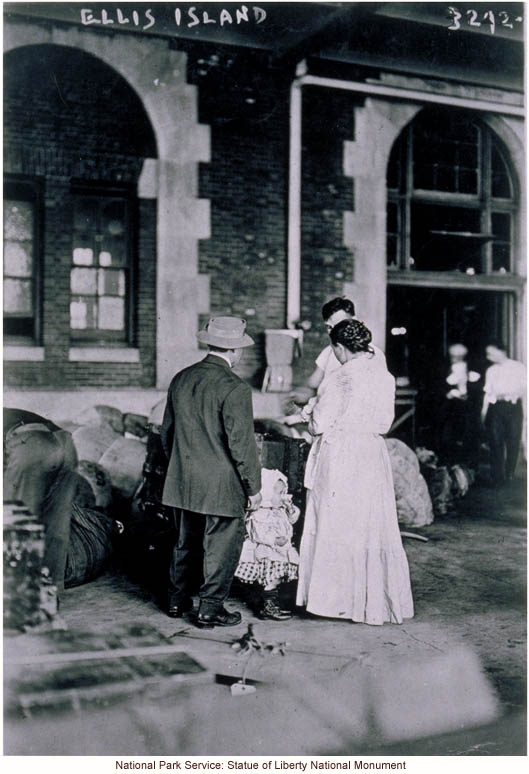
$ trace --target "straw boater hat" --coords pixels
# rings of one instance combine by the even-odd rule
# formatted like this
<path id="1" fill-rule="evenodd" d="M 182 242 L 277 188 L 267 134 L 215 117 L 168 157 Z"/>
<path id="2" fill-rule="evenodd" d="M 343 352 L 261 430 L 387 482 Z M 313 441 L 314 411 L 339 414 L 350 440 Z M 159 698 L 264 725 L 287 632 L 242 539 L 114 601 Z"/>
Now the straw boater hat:
<path id="1" fill-rule="evenodd" d="M 210 318 L 206 327 L 197 334 L 198 341 L 204 344 L 225 349 L 237 349 L 254 345 L 254 340 L 245 333 L 246 327 L 246 320 L 234 317 L 222 316 Z"/>

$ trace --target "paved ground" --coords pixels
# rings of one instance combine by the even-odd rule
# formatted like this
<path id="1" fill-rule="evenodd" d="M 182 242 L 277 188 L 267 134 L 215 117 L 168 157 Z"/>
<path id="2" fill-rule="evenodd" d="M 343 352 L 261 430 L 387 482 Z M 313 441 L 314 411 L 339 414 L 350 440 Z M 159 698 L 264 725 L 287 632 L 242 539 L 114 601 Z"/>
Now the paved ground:
<path id="1" fill-rule="evenodd" d="M 159 609 L 153 594 L 113 570 L 93 583 L 67 591 L 60 611 L 69 629 L 105 633 L 118 632 L 133 621 L 153 626 L 172 639 L 177 650 L 185 650 L 217 676 L 216 681 L 197 687 L 183 686 L 175 693 L 125 703 L 110 709 L 7 723 L 4 734 L 7 754 L 105 754 L 109 755 L 248 754 L 521 755 L 525 754 L 526 638 L 526 521 L 525 482 L 521 481 L 499 491 L 475 487 L 454 513 L 419 531 L 428 538 L 428 543 L 406 540 L 417 616 L 401 626 L 372 627 L 325 619 L 297 616 L 287 623 L 257 622 L 241 601 L 232 599 L 231 607 L 243 611 L 244 623 L 232 629 L 197 630 L 189 619 L 171 620 Z M 254 622 L 256 635 L 267 642 L 288 641 L 287 656 L 252 657 L 246 676 L 257 684 L 256 694 L 233 699 L 227 684 L 240 677 L 247 663 L 229 645 L 245 631 L 247 622 Z"/>

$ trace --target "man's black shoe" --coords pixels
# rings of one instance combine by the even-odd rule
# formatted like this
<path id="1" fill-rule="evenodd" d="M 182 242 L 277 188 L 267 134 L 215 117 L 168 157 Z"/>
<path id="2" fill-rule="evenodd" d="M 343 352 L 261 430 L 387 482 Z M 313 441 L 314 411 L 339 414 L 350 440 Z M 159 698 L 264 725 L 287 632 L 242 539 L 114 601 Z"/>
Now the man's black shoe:
<path id="1" fill-rule="evenodd" d="M 199 613 L 197 617 L 197 626 L 204 628 L 208 628 L 216 626 L 233 626 L 241 623 L 242 617 L 239 612 L 235 612 L 231 613 L 222 607 L 220 610 L 212 614 Z"/>
<path id="2" fill-rule="evenodd" d="M 169 617 L 174 618 L 178 618 L 182 617 L 184 613 L 189 612 L 193 609 L 193 600 L 189 599 L 178 603 L 174 603 L 169 605 L 167 613 Z"/>

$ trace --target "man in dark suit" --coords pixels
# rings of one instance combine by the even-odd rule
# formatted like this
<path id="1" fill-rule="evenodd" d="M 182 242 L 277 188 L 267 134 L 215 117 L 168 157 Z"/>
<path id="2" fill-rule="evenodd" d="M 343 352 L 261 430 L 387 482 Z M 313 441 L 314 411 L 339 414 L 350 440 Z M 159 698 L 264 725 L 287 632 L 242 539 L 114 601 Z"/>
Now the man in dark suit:
<path id="1" fill-rule="evenodd" d="M 245 332 L 246 324 L 242 319 L 230 317 L 210 318 L 205 330 L 199 332 L 198 340 L 210 348 L 206 358 L 176 374 L 170 385 L 161 431 L 161 440 L 169 461 L 163 494 L 163 503 L 179 510 L 179 538 L 174 550 L 170 573 L 168 613 L 170 617 L 179 617 L 193 608 L 190 589 L 193 565 L 203 547 L 203 570 L 204 580 L 199 593 L 198 625 L 203 627 L 237 625 L 241 620 L 241 613 L 227 611 L 224 607 L 238 562 L 244 538 L 244 510 L 257 508 L 261 498 L 261 471 L 254 434 L 251 388 L 233 372 L 232 368 L 240 361 L 244 348 L 255 343 Z"/>

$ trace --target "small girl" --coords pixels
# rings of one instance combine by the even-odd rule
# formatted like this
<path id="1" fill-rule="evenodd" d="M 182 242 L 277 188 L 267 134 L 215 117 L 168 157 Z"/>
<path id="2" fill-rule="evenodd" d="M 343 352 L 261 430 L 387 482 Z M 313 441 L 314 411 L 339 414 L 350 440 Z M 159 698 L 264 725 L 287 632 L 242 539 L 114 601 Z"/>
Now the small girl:
<path id="1" fill-rule="evenodd" d="M 281 582 L 295 580 L 298 576 L 299 555 L 291 542 L 293 531 L 292 525 L 298 520 L 300 511 L 292 502 L 292 495 L 288 494 L 286 477 L 278 470 L 272 470 L 264 468 L 262 472 L 262 502 L 258 509 L 248 514 L 246 520 L 246 535 L 235 577 L 246 583 L 257 582 L 262 591 L 257 616 L 262 619 L 285 620 L 291 618 L 292 612 L 280 609 L 279 603 L 279 586 Z"/>

